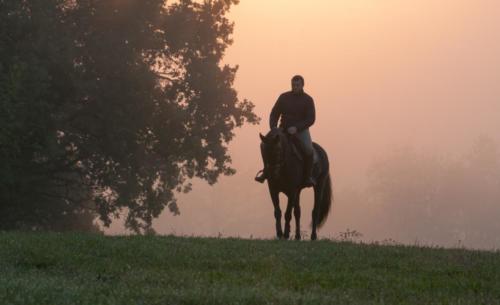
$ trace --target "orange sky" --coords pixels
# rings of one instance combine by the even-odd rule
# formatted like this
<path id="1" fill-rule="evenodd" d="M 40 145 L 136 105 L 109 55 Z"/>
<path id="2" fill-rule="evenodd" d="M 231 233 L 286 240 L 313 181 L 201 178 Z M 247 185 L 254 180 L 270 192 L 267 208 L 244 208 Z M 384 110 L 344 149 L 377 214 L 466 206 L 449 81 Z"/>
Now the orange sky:
<path id="1" fill-rule="evenodd" d="M 306 89 L 315 99 L 318 114 L 316 124 L 311 130 L 315 139 L 338 157 L 343 154 L 359 156 L 359 162 L 367 161 L 367 149 L 377 151 L 390 144 L 406 142 L 430 146 L 440 143 L 445 146 L 459 145 L 480 133 L 489 133 L 495 129 L 499 113 L 500 81 L 500 21 L 500 3 L 493 1 L 446 1 L 422 0 L 418 1 L 348 0 L 339 1 L 325 0 L 306 1 L 294 0 L 244 0 L 232 10 L 230 17 L 236 22 L 234 37 L 235 43 L 227 53 L 226 62 L 240 65 L 236 86 L 241 96 L 251 99 L 257 106 L 256 111 L 264 120 L 258 131 L 266 131 L 268 114 L 278 94 L 288 89 L 290 76 L 299 73 L 306 77 Z M 255 129 L 247 128 L 240 139 L 243 143 L 234 143 L 234 150 L 241 148 L 241 153 L 256 145 L 257 138 L 250 144 L 246 133 L 255 133 Z"/>
<path id="2" fill-rule="evenodd" d="M 167 211 L 154 224 L 158 232 L 185 234 L 272 237 L 274 233 L 272 205 L 265 186 L 253 182 L 254 175 L 261 167 L 258 132 L 266 133 L 270 109 L 281 92 L 288 90 L 291 76 L 301 73 L 305 78 L 305 89 L 315 100 L 317 115 L 316 123 L 311 129 L 313 139 L 324 147 L 331 157 L 335 189 L 362 187 L 367 166 L 378 156 L 403 145 L 413 145 L 423 150 L 453 154 L 469 146 L 478 135 L 485 134 L 499 138 L 500 112 L 500 1 L 489 0 L 242 0 L 240 4 L 232 8 L 229 17 L 235 21 L 234 42 L 226 54 L 225 63 L 240 66 L 235 85 L 241 98 L 248 98 L 256 104 L 256 113 L 263 118 L 261 126 L 247 126 L 237 131 L 237 137 L 230 147 L 237 173 L 234 177 L 224 177 L 213 187 L 197 182 L 192 193 L 178 197 L 182 216 L 172 217 Z M 355 229 L 371 219 L 343 217 L 353 208 L 336 202 L 331 216 L 320 236 L 333 236 L 348 228 Z M 309 231 L 311 190 L 303 193 L 303 229 Z M 245 199 L 230 199 L 248 193 Z"/>

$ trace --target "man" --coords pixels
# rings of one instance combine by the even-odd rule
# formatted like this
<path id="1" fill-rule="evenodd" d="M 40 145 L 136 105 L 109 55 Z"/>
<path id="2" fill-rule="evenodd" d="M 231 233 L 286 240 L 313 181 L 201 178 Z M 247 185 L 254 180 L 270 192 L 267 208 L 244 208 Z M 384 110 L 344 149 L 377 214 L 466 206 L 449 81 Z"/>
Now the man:
<path id="1" fill-rule="evenodd" d="M 292 135 L 295 135 L 301 142 L 305 158 L 305 171 L 304 184 L 307 186 L 313 186 L 315 183 L 312 177 L 313 163 L 313 150 L 312 141 L 309 130 L 309 127 L 313 125 L 315 121 L 315 108 L 313 98 L 303 91 L 304 83 L 304 77 L 297 75 L 292 78 L 291 82 L 292 90 L 281 94 L 272 109 L 269 120 L 270 128 L 272 129 L 277 127 L 278 120 L 281 118 L 279 127 Z M 265 163 L 261 175 L 254 177 L 256 181 L 263 183 L 268 176 L 268 171 Z M 263 143 L 261 143 L 261 152 L 263 149 Z"/>

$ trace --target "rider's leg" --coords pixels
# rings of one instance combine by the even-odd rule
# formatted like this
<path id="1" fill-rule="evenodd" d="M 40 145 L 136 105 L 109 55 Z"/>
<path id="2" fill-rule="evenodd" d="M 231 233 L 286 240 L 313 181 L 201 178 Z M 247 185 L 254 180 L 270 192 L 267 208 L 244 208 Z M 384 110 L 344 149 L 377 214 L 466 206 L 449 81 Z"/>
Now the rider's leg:
<path id="1" fill-rule="evenodd" d="M 258 182 L 263 183 L 268 176 L 267 173 L 267 168 L 264 156 L 264 143 L 261 143 L 260 146 L 261 153 L 263 162 L 264 162 L 264 167 L 261 174 L 256 176 L 255 179 Z"/>
<path id="2" fill-rule="evenodd" d="M 302 148 L 304 155 L 304 182 L 306 186 L 314 186 L 315 182 L 312 176 L 313 166 L 313 160 L 314 154 L 313 148 L 312 141 L 309 129 L 305 129 L 297 134 L 297 136 L 301 143 Z"/>
<path id="3" fill-rule="evenodd" d="M 304 165 L 305 167 L 304 172 L 305 170 L 304 184 L 309 187 L 309 186 L 313 186 L 315 185 L 315 181 L 313 175 L 313 165 L 314 158 L 313 154 L 310 154 L 305 156 L 305 160 Z"/>

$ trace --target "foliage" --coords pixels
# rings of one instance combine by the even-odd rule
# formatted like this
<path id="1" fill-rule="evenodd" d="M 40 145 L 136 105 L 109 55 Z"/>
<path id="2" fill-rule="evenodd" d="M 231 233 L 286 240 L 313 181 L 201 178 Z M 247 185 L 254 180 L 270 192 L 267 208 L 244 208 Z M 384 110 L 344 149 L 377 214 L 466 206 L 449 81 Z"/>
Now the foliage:
<path id="1" fill-rule="evenodd" d="M 71 95 L 70 71 L 71 59 L 68 49 L 69 34 L 59 29 L 60 12 L 54 9 L 61 1 L 42 2 L 2 1 L 0 9 L 2 16 L 0 25 L 0 120 L 0 229 L 18 228 L 23 229 L 53 229 L 97 230 L 92 222 L 95 216 L 91 209 L 93 204 L 87 199 L 89 190 L 80 187 L 82 177 L 75 168 L 75 160 L 71 152 L 60 141 L 59 121 L 60 107 L 68 102 Z"/>
<path id="2" fill-rule="evenodd" d="M 167 6 L 164 0 L 136 0 L 114 1 L 69 0 L 29 1 L 0 1 L 1 20 L 0 25 L 0 167 L 0 213 L 4 228 L 67 229 L 62 220 L 66 217 L 84 217 L 91 221 L 97 214 L 106 226 L 122 209 L 128 211 L 126 226 L 138 232 L 150 230 L 151 222 L 167 207 L 174 213 L 179 213 L 175 198 L 175 191 L 190 191 L 190 178 L 199 177 L 211 184 L 216 183 L 219 176 L 234 174 L 226 146 L 234 138 L 234 128 L 260 121 L 253 112 L 254 105 L 249 100 L 240 100 L 232 86 L 237 68 L 220 64 L 234 28 L 224 15 L 237 0 L 195 1 L 183 0 Z"/>

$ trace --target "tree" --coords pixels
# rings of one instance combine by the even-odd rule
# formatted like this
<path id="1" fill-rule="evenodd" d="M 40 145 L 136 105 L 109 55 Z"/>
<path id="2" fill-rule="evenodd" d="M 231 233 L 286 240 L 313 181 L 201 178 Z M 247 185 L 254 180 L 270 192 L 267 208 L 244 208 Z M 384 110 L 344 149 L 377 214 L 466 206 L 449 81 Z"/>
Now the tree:
<path id="1" fill-rule="evenodd" d="M 96 214 L 106 226 L 123 208 L 128 211 L 126 226 L 137 232 L 150 230 L 151 223 L 166 207 L 178 214 L 174 191 L 190 191 L 190 178 L 199 177 L 211 184 L 216 183 L 219 176 L 234 174 L 227 146 L 234 136 L 234 128 L 242 126 L 246 122 L 255 124 L 260 120 L 253 112 L 254 105 L 249 100 L 239 100 L 233 84 L 237 68 L 220 64 L 234 28 L 224 15 L 237 0 L 206 1 L 202 3 L 186 0 L 167 6 L 164 0 L 78 1 L 53 0 L 41 2 L 35 0 L 1 6 L 2 13 L 10 17 L 2 21 L 2 49 L 1 70 L 2 114 L 10 113 L 21 100 L 27 105 L 9 119 L 0 122 L 10 132 L 1 134 L 1 147 L 9 152 L 1 155 L 10 167 L 26 163 L 26 169 L 19 171 L 20 179 L 11 181 L 7 172 L 2 171 L 2 209 L 16 209 L 25 212 L 32 211 L 41 197 L 39 190 L 48 196 L 42 210 L 49 211 L 56 200 L 63 202 L 73 215 L 76 211 Z M 22 147 L 5 137 L 18 138 L 31 129 L 38 131 L 36 148 L 32 139 L 26 139 L 27 146 Z M 26 70 L 23 75 L 40 75 L 29 84 L 21 80 L 7 81 L 20 67 Z M 41 163 L 40 178 L 24 187 L 23 192 L 6 190 L 24 184 Z M 8 94 L 16 84 L 21 88 L 22 98 Z M 44 219 L 49 223 L 58 217 L 46 212 Z M 36 116 L 35 120 L 19 121 L 23 115 Z M 24 156 L 18 163 L 14 161 L 20 154 Z M 18 36 L 7 39 L 14 31 Z M 18 208 L 21 201 L 26 205 Z"/>
<path id="2" fill-rule="evenodd" d="M 71 38 L 67 33 L 60 29 L 61 11 L 56 9 L 63 2 L 54 0 L 45 2 L 1 1 L 0 36 L 0 145 L 0 229 L 20 228 L 25 229 L 73 229 L 91 231 L 97 230 L 92 221 L 95 217 L 85 188 L 80 187 L 82 178 L 73 168 L 71 154 L 59 142 L 57 123 L 58 107 L 66 102 L 70 90 L 68 74 L 72 61 L 70 52 Z M 70 199 L 75 197 L 80 197 L 78 204 Z"/>

